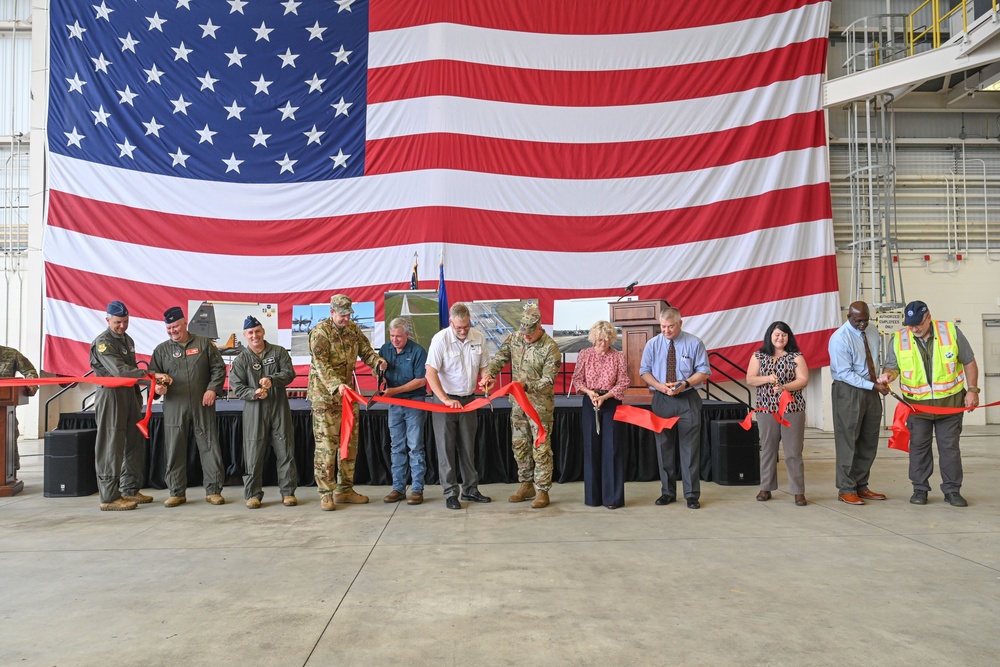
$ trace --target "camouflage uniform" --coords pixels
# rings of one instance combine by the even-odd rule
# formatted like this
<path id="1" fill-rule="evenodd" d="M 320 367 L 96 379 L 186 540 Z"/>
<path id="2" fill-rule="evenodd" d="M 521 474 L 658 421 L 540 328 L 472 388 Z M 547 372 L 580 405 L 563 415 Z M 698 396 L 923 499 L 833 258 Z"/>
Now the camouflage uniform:
<path id="1" fill-rule="evenodd" d="M 495 378 L 507 363 L 511 363 L 513 380 L 523 385 L 530 402 L 537 412 L 548 436 L 540 446 L 534 447 L 538 428 L 512 400 L 511 416 L 513 454 L 518 466 L 518 478 L 520 482 L 529 482 L 533 480 L 536 488 L 547 492 L 551 487 L 553 468 L 551 441 L 554 407 L 554 384 L 561 362 L 561 354 L 557 343 L 544 331 L 539 339 L 529 344 L 517 333 L 508 335 L 485 373 Z"/>
<path id="2" fill-rule="evenodd" d="M 358 439 L 359 406 L 354 404 L 354 427 L 351 433 L 347 460 L 339 458 L 342 400 L 339 391 L 341 384 L 351 386 L 351 377 L 358 357 L 374 368 L 381 360 L 355 322 L 349 321 L 343 328 L 337 327 L 329 317 L 319 323 L 309 334 L 311 361 L 307 396 L 311 402 L 313 430 L 315 442 L 314 469 L 316 482 L 321 495 L 350 493 L 353 488 Z M 337 477 L 338 468 L 340 475 L 338 484 Z"/>
<path id="3" fill-rule="evenodd" d="M 202 406 L 203 394 L 210 389 L 218 395 L 222 393 L 226 374 L 226 366 L 220 352 L 209 338 L 191 334 L 184 344 L 167 339 L 154 349 L 149 365 L 150 372 L 168 374 L 173 380 L 163 398 L 163 411 L 166 451 L 166 483 L 172 497 L 185 497 L 187 485 L 187 431 L 192 425 L 201 460 L 206 495 L 221 494 L 224 477 L 215 406 Z"/>
<path id="4" fill-rule="evenodd" d="M 298 475 L 294 456 L 294 435 L 291 412 L 285 388 L 296 376 L 290 355 L 285 348 L 265 342 L 261 355 L 256 354 L 248 347 L 243 348 L 233 362 L 230 373 L 230 384 L 237 398 L 244 400 L 243 417 L 244 469 L 245 499 L 263 498 L 262 479 L 264 457 L 269 436 L 276 459 L 279 489 L 282 497 L 295 496 Z M 263 377 L 270 378 L 272 384 L 265 399 L 255 401 L 254 396 Z"/>
<path id="5" fill-rule="evenodd" d="M 136 425 L 140 418 L 142 409 L 140 387 L 136 385 L 129 387 L 97 387 L 95 401 L 97 430 L 96 443 L 96 466 L 101 503 L 110 503 L 125 495 L 134 496 L 142 486 L 144 461 L 144 443 Z M 90 366 L 98 377 L 144 378 L 147 373 L 137 367 L 134 342 L 128 334 L 118 335 L 108 328 L 96 337 L 90 348 Z"/>
<path id="6" fill-rule="evenodd" d="M 14 378 L 18 372 L 25 378 L 38 378 L 38 374 L 32 363 L 16 349 L 0 345 L 0 378 Z M 15 414 L 14 422 L 15 434 L 14 459 L 14 469 L 19 470 L 19 455 L 16 438 L 20 435 Z M 26 393 L 33 395 L 36 390 L 35 388 L 27 388 Z"/>

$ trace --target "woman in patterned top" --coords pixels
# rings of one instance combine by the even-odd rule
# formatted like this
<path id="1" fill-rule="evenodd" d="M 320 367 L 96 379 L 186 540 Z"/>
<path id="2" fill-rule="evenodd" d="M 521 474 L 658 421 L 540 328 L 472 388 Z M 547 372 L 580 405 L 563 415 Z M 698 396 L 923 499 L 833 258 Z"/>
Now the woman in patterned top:
<path id="1" fill-rule="evenodd" d="M 781 394 L 787 390 L 793 398 L 783 417 L 791 425 L 782 427 L 772 415 L 762 415 L 758 420 L 761 444 L 760 469 L 760 490 L 756 497 L 759 502 L 771 499 L 771 491 L 777 489 L 777 464 L 779 440 L 783 443 L 788 481 L 796 506 L 808 505 L 804 493 L 803 447 L 805 402 L 801 391 L 808 383 L 808 367 L 800 352 L 790 327 L 784 322 L 778 321 L 769 325 L 762 346 L 750 359 L 747 374 L 747 384 L 756 387 L 756 406 L 777 413 Z"/>
<path id="2" fill-rule="evenodd" d="M 605 505 L 609 510 L 624 506 L 624 451 L 616 442 L 614 414 L 629 385 L 628 369 L 624 354 L 611 348 L 617 338 L 617 332 L 611 323 L 603 320 L 594 324 L 588 335 L 593 347 L 584 349 L 579 353 L 572 381 L 578 392 L 586 395 L 582 407 L 582 419 L 584 450 L 585 504 L 592 506 Z"/>

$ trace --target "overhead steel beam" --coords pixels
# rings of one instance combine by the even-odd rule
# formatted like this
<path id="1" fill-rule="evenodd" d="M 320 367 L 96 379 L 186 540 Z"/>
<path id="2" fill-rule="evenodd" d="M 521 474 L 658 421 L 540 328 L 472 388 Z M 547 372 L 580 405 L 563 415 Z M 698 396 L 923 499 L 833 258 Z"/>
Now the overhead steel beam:
<path id="1" fill-rule="evenodd" d="M 932 79 L 965 70 L 981 67 L 1000 60 L 1000 22 L 991 18 L 976 25 L 961 39 L 957 39 L 938 48 L 896 61 L 827 81 L 823 90 L 824 95 L 823 106 L 827 108 L 839 108 L 853 101 L 865 99 L 875 95 L 915 86 Z"/>

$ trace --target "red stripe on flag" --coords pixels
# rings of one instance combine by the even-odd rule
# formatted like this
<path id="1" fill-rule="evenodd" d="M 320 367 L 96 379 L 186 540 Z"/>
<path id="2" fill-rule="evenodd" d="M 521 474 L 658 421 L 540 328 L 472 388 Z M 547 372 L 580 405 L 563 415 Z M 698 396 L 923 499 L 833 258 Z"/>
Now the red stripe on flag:
<path id="1" fill-rule="evenodd" d="M 836 263 L 833 255 L 695 279 L 641 286 L 643 296 L 666 298 L 687 317 L 809 295 L 837 291 L 836 275 L 830 272 Z M 280 293 L 247 293 L 194 290 L 154 285 L 47 264 L 46 275 L 49 297 L 102 312 L 110 299 L 119 299 L 128 304 L 133 317 L 160 319 L 165 308 L 172 304 L 206 300 L 263 303 L 277 303 L 279 307 L 279 327 L 291 328 L 291 306 L 296 304 L 321 303 L 330 297 L 331 291 L 288 294 Z M 545 322 L 551 322 L 552 304 L 554 300 L 608 296 L 613 290 L 556 289 L 457 281 L 449 281 L 448 288 L 452 301 L 493 300 L 521 297 L 539 299 Z M 351 296 L 357 302 L 376 301 L 376 318 L 380 318 L 382 297 L 389 288 L 406 289 L 401 283 L 394 285 L 372 285 L 350 289 Z M 776 313 L 775 319 L 781 319 L 781 313 Z"/>
<path id="2" fill-rule="evenodd" d="M 745 91 L 824 72 L 822 56 L 828 48 L 827 38 L 817 38 L 776 49 L 724 60 L 655 68 L 585 71 L 525 69 L 451 60 L 431 60 L 370 69 L 368 79 L 368 104 L 431 96 L 450 96 L 522 104 L 575 107 L 623 106 L 668 102 Z"/>
<path id="3" fill-rule="evenodd" d="M 394 245 L 434 242 L 564 252 L 608 252 L 674 245 L 726 237 L 808 221 L 829 219 L 832 215 L 828 183 L 821 183 L 676 210 L 604 216 L 552 216 L 448 207 L 425 207 L 346 216 L 310 219 L 256 221 L 228 220 L 175 215 L 96 201 L 53 190 L 50 194 L 49 225 L 100 238 L 179 251 L 206 252 L 205 239 L 226 239 L 224 244 L 211 248 L 216 254 L 286 256 L 340 252 L 384 246 L 388 237 Z M 392 289 L 405 289 L 408 284 L 400 283 Z M 122 219 L 131 221 L 128 226 L 119 224 Z M 141 237 L 133 230 L 142 229 Z"/>
<path id="4" fill-rule="evenodd" d="M 578 179 L 625 178 L 692 171 L 777 155 L 783 152 L 826 146 L 825 119 L 822 110 L 759 123 L 724 131 L 664 139 L 618 143 L 558 144 L 459 134 L 419 134 L 367 141 L 366 147 L 366 173 L 372 175 L 431 169 L 448 169 L 547 178 Z M 502 159 L 513 152 L 520 157 L 515 161 Z"/>
<path id="5" fill-rule="evenodd" d="M 532 33 L 567 34 L 624 34 L 675 30 L 734 22 L 766 16 L 828 1 L 824 0 L 770 0 L 766 2 L 670 3 L 668 12 L 660 1 L 630 2 L 609 2 L 605 0 L 535 0 L 531 2 L 470 2 L 466 0 L 435 0 L 431 2 L 414 2 L 410 0 L 375 0 L 370 5 L 369 25 L 372 32 L 439 23 L 450 23 Z"/>

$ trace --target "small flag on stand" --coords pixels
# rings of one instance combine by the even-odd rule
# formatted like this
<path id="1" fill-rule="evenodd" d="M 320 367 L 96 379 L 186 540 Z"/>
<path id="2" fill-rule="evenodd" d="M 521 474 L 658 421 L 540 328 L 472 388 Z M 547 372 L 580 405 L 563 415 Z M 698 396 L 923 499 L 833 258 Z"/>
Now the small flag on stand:
<path id="1" fill-rule="evenodd" d="M 412 290 L 418 290 L 418 268 L 417 255 L 415 252 L 414 257 L 414 262 L 411 277 L 409 289 Z"/>
<path id="2" fill-rule="evenodd" d="M 439 325 L 442 330 L 449 325 L 449 306 L 445 282 L 443 258 L 439 267 L 439 284 L 438 291 L 439 313 Z"/>

